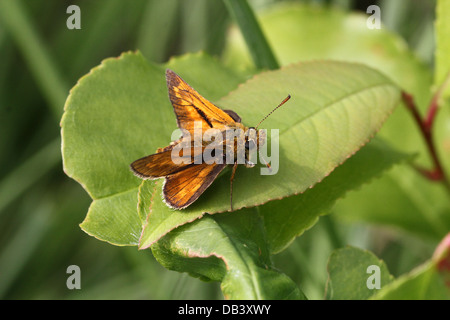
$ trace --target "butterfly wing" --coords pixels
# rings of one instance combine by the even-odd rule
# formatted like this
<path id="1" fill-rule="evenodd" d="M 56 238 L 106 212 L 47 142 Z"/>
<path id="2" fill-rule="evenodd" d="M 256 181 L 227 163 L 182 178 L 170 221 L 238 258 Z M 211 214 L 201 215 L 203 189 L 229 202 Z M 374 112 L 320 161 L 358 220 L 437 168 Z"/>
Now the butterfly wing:
<path id="1" fill-rule="evenodd" d="M 170 145 L 159 152 L 134 161 L 130 166 L 133 172 L 142 179 L 155 179 L 165 177 L 165 182 L 163 190 L 164 200 L 170 207 L 177 209 L 183 209 L 191 204 L 208 188 L 218 175 L 226 166 L 226 164 L 218 164 L 214 163 L 210 164 L 205 163 L 197 164 L 194 163 L 195 157 L 190 153 L 186 155 L 187 163 L 183 163 L 177 164 L 172 161 L 172 151 L 175 146 Z M 180 157 L 183 157 L 182 150 L 181 148 Z"/>
<path id="2" fill-rule="evenodd" d="M 194 122 L 198 121 L 201 125 L 202 132 L 208 129 L 213 128 L 221 129 L 226 126 L 233 127 L 236 122 L 240 122 L 239 116 L 232 111 L 225 111 L 219 108 L 204 98 L 184 81 L 184 80 L 171 70 L 167 69 L 166 72 L 166 80 L 169 92 L 169 97 L 173 106 L 177 119 L 178 128 L 187 130 L 192 136 L 194 131 Z"/>
<path id="3" fill-rule="evenodd" d="M 171 150 L 157 153 L 144 157 L 133 162 L 130 166 L 131 169 L 134 173 L 136 175 L 142 179 L 155 179 L 163 177 L 177 172 L 182 170 L 187 164 L 174 164 L 171 157 Z"/>
<path id="4" fill-rule="evenodd" d="M 131 163 L 130 167 L 134 174 L 143 179 L 155 179 L 159 178 L 182 171 L 187 167 L 193 165 L 195 158 L 193 153 L 194 147 L 192 146 L 187 150 L 187 154 L 183 153 L 186 151 L 182 147 L 183 140 L 181 139 L 166 147 L 158 149 L 156 153 L 137 160 Z M 174 161 L 174 156 L 178 157 L 179 162 Z M 177 147 L 181 147 L 177 150 L 172 150 Z M 175 151 L 174 154 L 171 152 Z"/>
<path id="5" fill-rule="evenodd" d="M 204 163 L 200 164 L 195 164 L 187 167 L 183 170 L 174 174 L 171 174 L 166 177 L 163 189 L 164 201 L 171 207 L 177 209 L 181 209 L 185 208 L 197 200 L 200 195 L 209 187 L 218 175 L 226 166 L 226 164 L 209 164 Z"/>

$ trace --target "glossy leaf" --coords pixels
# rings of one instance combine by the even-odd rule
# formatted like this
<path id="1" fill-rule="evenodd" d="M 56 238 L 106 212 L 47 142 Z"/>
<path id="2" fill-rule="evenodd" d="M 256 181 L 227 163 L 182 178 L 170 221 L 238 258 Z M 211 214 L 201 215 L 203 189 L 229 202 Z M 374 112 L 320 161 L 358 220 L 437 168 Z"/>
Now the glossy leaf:
<path id="1" fill-rule="evenodd" d="M 359 149 L 378 129 L 396 104 L 399 92 L 387 79 L 370 69 L 359 65 L 322 61 L 296 65 L 277 71 L 263 73 L 242 85 L 235 91 L 217 103 L 223 108 L 235 110 L 249 126 L 258 122 L 265 114 L 262 109 L 269 110 L 290 92 L 292 98 L 287 104 L 264 122 L 264 127 L 279 129 L 280 170 L 274 175 L 261 175 L 258 168 L 249 169 L 239 168 L 234 182 L 233 205 L 236 209 L 264 204 L 269 201 L 301 193 L 313 186 Z M 197 202 L 181 212 L 167 209 L 162 203 L 156 201 L 140 242 L 140 247 L 145 248 L 155 242 L 161 235 L 175 227 L 201 216 L 206 212 L 211 213 L 229 210 L 229 173 L 219 177 Z"/>
<path id="2" fill-rule="evenodd" d="M 173 130 L 176 126 L 175 117 L 168 98 L 164 75 L 164 68 L 149 63 L 138 53 L 126 53 L 118 58 L 106 59 L 100 66 L 95 68 L 87 75 L 79 80 L 78 84 L 72 89 L 65 106 L 65 113 L 61 122 L 62 130 L 64 169 L 67 174 L 79 182 L 86 190 L 93 200 L 86 218 L 81 225 L 86 232 L 102 240 L 119 245 L 138 245 L 146 217 L 139 217 L 137 211 L 139 186 L 143 182 L 129 171 L 129 164 L 134 160 L 151 153 L 158 148 L 167 144 Z M 237 86 L 241 79 L 222 67 L 214 60 L 204 55 L 192 55 L 188 62 L 191 66 L 196 63 L 215 74 L 220 86 L 212 86 L 211 96 L 216 99 Z M 181 66 L 185 65 L 185 59 L 179 59 Z M 201 80 L 194 83 L 201 87 Z M 208 81 L 203 81 L 204 87 Z"/>

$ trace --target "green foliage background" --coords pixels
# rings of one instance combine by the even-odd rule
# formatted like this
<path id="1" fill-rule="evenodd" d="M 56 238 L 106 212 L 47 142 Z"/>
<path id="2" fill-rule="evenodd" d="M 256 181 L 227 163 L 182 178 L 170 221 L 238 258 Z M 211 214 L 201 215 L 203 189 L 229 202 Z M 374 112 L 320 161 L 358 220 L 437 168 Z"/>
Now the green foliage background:
<path id="1" fill-rule="evenodd" d="M 149 250 L 139 251 L 134 247 L 116 247 L 87 236 L 79 227 L 87 212 L 91 199 L 81 187 L 62 172 L 59 123 L 67 95 L 76 82 L 106 57 L 116 57 L 125 51 L 139 49 L 147 60 L 158 63 L 167 62 L 171 56 L 202 50 L 215 57 L 244 76 L 256 72 L 235 27 L 230 29 L 232 21 L 223 2 L 203 0 L 176 1 L 138 0 L 131 5 L 122 0 L 77 1 L 82 13 L 82 30 L 67 30 L 66 25 L 68 1 L 31 1 L 3 0 L 0 5 L 0 153 L 0 297 L 4 299 L 185 299 L 223 298 L 218 283 L 200 281 L 185 274 L 164 269 L 154 258 Z M 273 257 L 274 265 L 296 282 L 309 299 L 323 299 L 327 280 L 327 262 L 333 249 L 349 244 L 368 249 L 384 260 L 391 274 L 397 277 L 429 259 L 438 241 L 448 230 L 448 195 L 439 187 L 410 174 L 406 166 L 401 166 L 339 201 L 332 214 L 320 218 L 317 224 L 298 238 L 284 251 Z M 418 96 L 418 101 L 423 111 L 429 98 L 434 61 L 434 1 L 403 0 L 399 1 L 274 1 L 250 1 L 254 10 L 261 14 L 262 24 L 280 64 L 315 58 L 331 58 L 367 62 L 370 58 L 361 47 L 375 45 L 363 34 L 356 33 L 345 39 L 339 39 L 337 26 L 351 28 L 351 18 L 363 14 L 367 6 L 376 2 L 382 9 L 382 20 L 389 31 L 382 33 L 379 39 L 385 49 L 379 61 L 373 59 L 373 67 L 385 66 L 385 72 Z M 403 152 L 417 153 L 417 162 L 428 164 L 428 158 L 414 124 L 407 113 L 401 110 L 395 113 L 380 134 Z M 294 10 L 287 15 L 277 15 L 279 2 L 297 2 L 331 10 L 314 17 L 317 25 L 310 25 L 304 33 L 271 39 L 271 31 L 278 36 L 290 24 L 301 23 Z M 82 290 L 71 291 L 66 288 L 66 268 L 73 263 L 81 267 L 82 274 Z M 440 123 L 437 137 L 446 137 L 445 123 Z M 378 209 L 381 198 L 386 210 Z M 422 189 L 416 189 L 417 184 L 426 184 Z M 306 40 L 292 43 L 292 38 Z M 294 30 L 305 30 L 305 24 Z M 362 46 L 351 46 L 365 40 Z M 383 61 L 396 61 L 391 66 Z M 348 48 L 344 53 L 336 49 Z"/>

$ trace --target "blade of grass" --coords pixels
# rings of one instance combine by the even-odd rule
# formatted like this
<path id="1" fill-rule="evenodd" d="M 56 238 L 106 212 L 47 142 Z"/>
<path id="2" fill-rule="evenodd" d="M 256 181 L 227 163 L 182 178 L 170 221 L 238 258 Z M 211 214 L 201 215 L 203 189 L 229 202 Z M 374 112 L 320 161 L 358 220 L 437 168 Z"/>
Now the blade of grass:
<path id="1" fill-rule="evenodd" d="M 27 62 L 31 71 L 49 104 L 51 110 L 58 122 L 63 112 L 63 107 L 65 99 L 68 93 L 68 87 L 64 82 L 39 36 L 36 32 L 31 19 L 27 14 L 21 1 L 17 0 L 2 0 L 0 3 L 0 22 L 18 45 L 22 54 Z"/>
<path id="2" fill-rule="evenodd" d="M 138 33 L 137 47 L 150 61 L 159 62 L 164 62 L 169 51 L 168 48 L 175 35 L 175 28 L 177 24 L 178 10 L 180 2 L 175 0 L 158 1 L 154 0 L 150 0 L 148 3 L 142 18 L 140 29 Z"/>
<path id="3" fill-rule="evenodd" d="M 5 295 L 20 275 L 21 271 L 32 255 L 47 231 L 49 226 L 50 214 L 53 205 L 46 197 L 37 204 L 33 201 L 25 204 L 22 212 L 31 212 L 20 226 L 13 236 L 3 247 L 0 254 L 0 268 L 2 281 L 0 281 L 0 298 L 4 298 Z"/>
<path id="4" fill-rule="evenodd" d="M 272 50 L 269 45 L 251 8 L 246 0 L 224 0 L 230 14 L 238 25 L 244 38 L 256 67 L 262 69 L 278 69 L 279 65 Z"/>
<path id="5" fill-rule="evenodd" d="M 201 50 L 205 48 L 206 44 L 208 24 L 207 18 L 208 14 L 208 3 L 204 0 L 198 0 L 200 1 L 182 2 L 180 34 L 180 48 L 181 52 L 193 52 Z"/>
<path id="6" fill-rule="evenodd" d="M 222 52 L 225 45 L 225 41 L 227 34 L 227 30 L 229 23 L 230 18 L 226 10 L 225 4 L 221 1 L 214 2 L 208 1 L 208 24 L 207 41 L 205 49 L 208 53 L 214 56 L 220 56 Z"/>
<path id="7" fill-rule="evenodd" d="M 0 181 L 0 215 L 5 207 L 22 194 L 25 190 L 36 182 L 56 165 L 61 162 L 60 151 L 60 138 L 57 138 L 39 150 L 39 151 L 19 166 L 7 176 Z"/>

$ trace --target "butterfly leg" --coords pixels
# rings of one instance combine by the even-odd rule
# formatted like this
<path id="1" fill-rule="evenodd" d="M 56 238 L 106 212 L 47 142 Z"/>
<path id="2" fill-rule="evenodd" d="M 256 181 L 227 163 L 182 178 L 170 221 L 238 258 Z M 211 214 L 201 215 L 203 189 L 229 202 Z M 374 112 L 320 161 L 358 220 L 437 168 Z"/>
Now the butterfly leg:
<path id="1" fill-rule="evenodd" d="M 236 161 L 233 166 L 230 182 L 230 207 L 231 211 L 233 211 L 232 198 L 233 186 L 233 182 L 237 167 L 238 163 Z"/>

